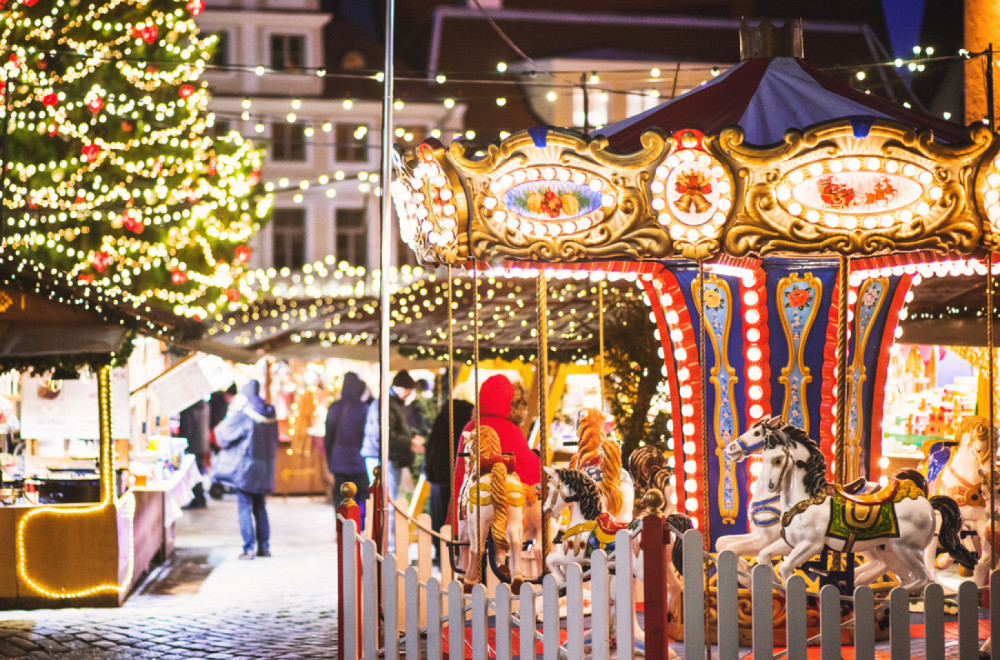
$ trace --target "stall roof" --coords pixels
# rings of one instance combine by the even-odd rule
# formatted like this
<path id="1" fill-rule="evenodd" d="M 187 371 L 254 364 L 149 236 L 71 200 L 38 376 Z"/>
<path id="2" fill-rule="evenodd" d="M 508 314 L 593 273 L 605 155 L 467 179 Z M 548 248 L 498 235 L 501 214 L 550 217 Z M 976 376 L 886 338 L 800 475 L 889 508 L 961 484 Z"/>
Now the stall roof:
<path id="1" fill-rule="evenodd" d="M 157 337 L 170 342 L 178 342 L 196 337 L 201 333 L 201 324 L 152 306 L 130 303 L 95 285 L 76 282 L 66 274 L 8 252 L 0 253 L 0 368 L 44 370 L 58 366 L 69 368 L 107 364 L 113 356 L 128 354 L 128 339 L 135 334 Z"/>
<path id="2" fill-rule="evenodd" d="M 370 296 L 327 297 L 319 298 L 271 298 L 262 300 L 210 327 L 206 334 L 215 342 L 282 357 L 369 356 L 363 349 L 378 345 L 378 299 Z M 480 278 L 480 353 L 483 357 L 537 354 L 536 279 L 529 277 L 502 277 L 488 272 Z M 432 275 L 403 287 L 391 296 L 392 345 L 402 356 L 444 358 L 448 348 L 447 278 Z M 597 283 L 579 276 L 549 280 L 548 298 L 549 344 L 554 355 L 573 360 L 595 353 L 597 346 Z M 456 278 L 453 298 L 455 359 L 468 360 L 474 348 L 474 320 L 475 278 L 465 272 Z M 636 299 L 643 294 L 634 282 L 604 282 L 606 314 L 623 301 Z"/>

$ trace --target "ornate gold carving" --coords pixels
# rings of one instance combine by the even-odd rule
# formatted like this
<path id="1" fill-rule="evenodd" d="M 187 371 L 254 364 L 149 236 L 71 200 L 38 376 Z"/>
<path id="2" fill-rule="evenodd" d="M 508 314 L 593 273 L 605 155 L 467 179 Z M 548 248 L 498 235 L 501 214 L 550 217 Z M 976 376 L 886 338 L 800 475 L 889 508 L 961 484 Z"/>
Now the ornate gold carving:
<path id="1" fill-rule="evenodd" d="M 424 142 L 415 150 L 406 151 L 397 163 L 398 177 L 391 190 L 400 224 L 400 234 L 422 263 L 457 263 L 468 258 L 468 247 L 463 239 L 468 229 L 468 207 L 466 195 L 457 172 L 444 156 L 445 148 Z"/>
<path id="2" fill-rule="evenodd" d="M 725 129 L 719 136 L 720 149 L 731 159 L 747 192 L 723 239 L 724 251 L 737 256 L 775 252 L 869 254 L 887 250 L 921 250 L 971 252 L 980 242 L 980 227 L 967 199 L 971 192 L 971 174 L 976 160 L 989 145 L 989 136 L 978 130 L 970 133 L 972 144 L 955 148 L 933 142 L 931 133 L 914 131 L 889 122 L 877 121 L 863 138 L 855 138 L 850 120 L 839 120 L 805 132 L 788 131 L 783 144 L 761 148 L 744 143 L 741 129 Z M 821 201 L 811 209 L 790 197 L 792 188 L 807 179 L 790 179 L 792 172 L 814 173 L 817 188 L 827 185 L 827 190 L 816 193 Z M 894 208 L 896 185 L 905 178 L 921 190 L 908 204 Z M 851 208 L 845 207 L 844 194 L 855 196 Z"/>
<path id="3" fill-rule="evenodd" d="M 592 258 L 632 257 L 637 259 L 673 256 L 675 252 L 670 240 L 649 213 L 648 186 L 652 167 L 672 141 L 656 134 L 643 135 L 642 149 L 626 156 L 607 152 L 605 140 L 588 140 L 577 132 L 548 130 L 542 145 L 526 132 L 517 133 L 498 145 L 491 145 L 481 158 L 470 157 L 460 142 L 452 145 L 449 157 L 462 174 L 471 199 L 470 253 L 477 258 L 509 258 L 548 261 L 573 261 Z"/>

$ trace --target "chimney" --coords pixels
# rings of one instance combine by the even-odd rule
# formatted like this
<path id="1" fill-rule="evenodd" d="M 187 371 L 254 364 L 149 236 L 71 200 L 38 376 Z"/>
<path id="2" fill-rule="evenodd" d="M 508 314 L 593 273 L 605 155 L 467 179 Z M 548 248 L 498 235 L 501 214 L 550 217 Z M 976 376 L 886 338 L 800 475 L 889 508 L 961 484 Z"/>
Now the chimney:
<path id="1" fill-rule="evenodd" d="M 778 57 L 788 57 L 803 58 L 802 19 L 789 19 L 783 24 L 777 26 L 773 25 L 766 19 L 762 19 L 758 25 L 750 26 L 744 17 L 739 25 L 741 61 L 754 58 L 761 58 L 772 59 Z"/>

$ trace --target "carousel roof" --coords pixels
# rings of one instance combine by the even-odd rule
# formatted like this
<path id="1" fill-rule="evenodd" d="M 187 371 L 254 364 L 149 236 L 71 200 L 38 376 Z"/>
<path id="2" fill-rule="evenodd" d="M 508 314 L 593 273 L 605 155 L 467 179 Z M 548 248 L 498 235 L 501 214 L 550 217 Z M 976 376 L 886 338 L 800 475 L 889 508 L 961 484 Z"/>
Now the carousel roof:
<path id="1" fill-rule="evenodd" d="M 607 126 L 595 133 L 608 139 L 611 148 L 617 151 L 633 151 L 641 147 L 640 136 L 645 131 L 655 127 L 671 134 L 683 129 L 695 129 L 707 134 L 716 133 L 729 126 L 738 126 L 743 130 L 746 142 L 755 145 L 767 145 L 781 142 L 789 129 L 801 129 L 834 119 L 852 118 L 860 138 L 864 135 L 873 118 L 893 120 L 914 129 L 933 129 L 935 140 L 955 144 L 967 143 L 969 138 L 965 127 L 909 109 L 882 98 L 862 92 L 797 58 L 781 57 L 772 59 L 758 58 L 745 60 L 709 82 L 659 106 Z"/>

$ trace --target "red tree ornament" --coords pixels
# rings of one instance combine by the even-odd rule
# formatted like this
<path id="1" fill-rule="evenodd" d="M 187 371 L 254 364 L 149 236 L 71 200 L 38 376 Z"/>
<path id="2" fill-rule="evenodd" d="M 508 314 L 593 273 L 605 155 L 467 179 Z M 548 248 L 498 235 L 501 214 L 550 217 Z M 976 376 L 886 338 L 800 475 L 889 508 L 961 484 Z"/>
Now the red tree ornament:
<path id="1" fill-rule="evenodd" d="M 155 42 L 158 35 L 158 29 L 156 25 L 151 24 L 141 27 L 136 27 L 133 31 L 132 35 L 140 38 L 148 44 L 152 44 Z"/>
<path id="2" fill-rule="evenodd" d="M 44 95 L 42 100 L 44 105 L 50 107 L 54 106 L 58 103 L 59 99 L 58 95 L 55 93 L 51 93 Z"/>
<path id="3" fill-rule="evenodd" d="M 181 285 L 187 282 L 188 278 L 187 272 L 179 268 L 177 268 L 171 271 L 171 280 L 173 284 L 177 285 Z"/>
<path id="4" fill-rule="evenodd" d="M 26 6 L 30 7 L 36 4 L 38 0 L 22 0 L 22 4 Z"/>
<path id="5" fill-rule="evenodd" d="M 110 255 L 103 251 L 97 251 L 92 254 L 91 259 L 91 263 L 97 272 L 101 273 L 110 265 L 111 259 Z"/>
<path id="6" fill-rule="evenodd" d="M 235 258 L 238 263 L 246 263 L 249 259 L 251 255 L 251 250 L 248 246 L 244 245 L 238 245 L 235 250 Z"/>
<path id="7" fill-rule="evenodd" d="M 186 99 L 190 97 L 194 92 L 194 87 L 189 84 L 183 84 L 179 89 L 179 94 L 181 98 Z"/>
<path id="8" fill-rule="evenodd" d="M 78 276 L 78 280 L 80 283 L 87 284 L 91 283 L 95 280 L 93 274 L 83 273 Z"/>
<path id="9" fill-rule="evenodd" d="M 189 0 L 185 6 L 188 11 L 194 16 L 198 16 L 204 10 L 205 4 L 204 0 Z"/>
<path id="10" fill-rule="evenodd" d="M 230 288 L 225 290 L 225 294 L 230 302 L 238 302 L 240 298 L 240 293 L 238 289 Z"/>
<path id="11" fill-rule="evenodd" d="M 81 151 L 84 157 L 87 162 L 91 162 L 96 158 L 100 151 L 100 147 L 98 145 L 91 143 L 83 147 Z"/>
<path id="12" fill-rule="evenodd" d="M 88 107 L 93 114 L 98 114 L 104 106 L 104 99 L 99 96 L 94 96 L 90 100 L 86 102 Z"/>

